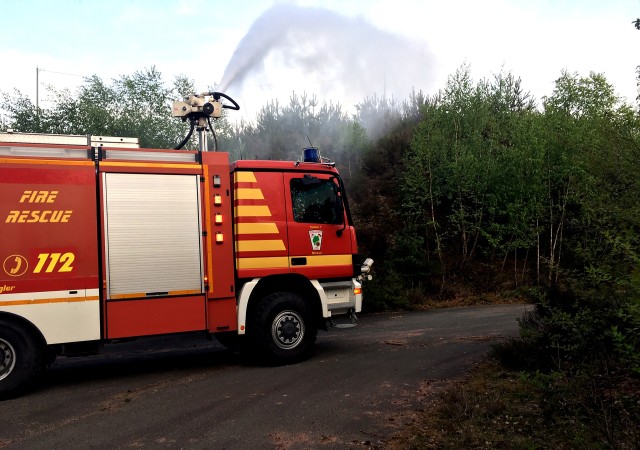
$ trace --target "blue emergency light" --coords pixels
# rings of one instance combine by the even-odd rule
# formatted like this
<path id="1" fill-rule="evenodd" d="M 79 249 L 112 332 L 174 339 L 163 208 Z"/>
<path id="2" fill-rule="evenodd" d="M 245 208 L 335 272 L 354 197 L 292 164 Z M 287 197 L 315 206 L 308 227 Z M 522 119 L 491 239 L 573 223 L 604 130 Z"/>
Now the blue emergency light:
<path id="1" fill-rule="evenodd" d="M 310 162 L 319 163 L 321 162 L 321 158 L 319 150 L 317 147 L 309 147 L 303 149 L 303 161 L 306 162 Z"/>

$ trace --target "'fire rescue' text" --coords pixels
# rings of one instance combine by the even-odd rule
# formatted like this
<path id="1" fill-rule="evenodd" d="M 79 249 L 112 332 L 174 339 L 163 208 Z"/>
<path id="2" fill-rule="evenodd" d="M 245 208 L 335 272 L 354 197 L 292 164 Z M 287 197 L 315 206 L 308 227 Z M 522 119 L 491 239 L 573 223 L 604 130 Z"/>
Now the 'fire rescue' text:
<path id="1" fill-rule="evenodd" d="M 5 223 L 64 223 L 69 222 L 73 212 L 72 210 L 11 210 L 6 217 Z M 20 198 L 19 203 L 27 203 L 31 204 L 44 203 L 50 204 L 54 203 L 60 191 L 25 190 Z"/>

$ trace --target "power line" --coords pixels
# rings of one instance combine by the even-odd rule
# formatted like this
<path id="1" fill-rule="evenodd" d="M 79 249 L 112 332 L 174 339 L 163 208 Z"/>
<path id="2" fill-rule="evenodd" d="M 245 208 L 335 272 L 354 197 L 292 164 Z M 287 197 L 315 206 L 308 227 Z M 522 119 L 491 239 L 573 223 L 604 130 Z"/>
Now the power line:
<path id="1" fill-rule="evenodd" d="M 71 76 L 83 78 L 86 78 L 86 76 L 72 73 L 56 71 L 47 70 L 43 68 L 37 66 L 36 69 L 36 114 L 39 114 L 39 76 L 40 72 L 45 72 L 55 74 L 59 74 L 67 76 Z"/>
<path id="2" fill-rule="evenodd" d="M 84 78 L 88 77 L 85 75 L 75 74 L 71 73 L 55 71 L 48 70 L 41 68 L 37 69 L 42 72 L 52 73 L 78 77 Z"/>

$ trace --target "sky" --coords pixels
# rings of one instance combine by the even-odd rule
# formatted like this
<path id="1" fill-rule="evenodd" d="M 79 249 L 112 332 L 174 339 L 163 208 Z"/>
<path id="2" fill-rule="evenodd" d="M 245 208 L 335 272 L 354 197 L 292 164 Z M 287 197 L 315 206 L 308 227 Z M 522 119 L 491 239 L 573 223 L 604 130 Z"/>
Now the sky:
<path id="1" fill-rule="evenodd" d="M 522 79 L 522 87 L 538 100 L 553 93 L 554 82 L 564 70 L 586 76 L 591 72 L 603 73 L 619 95 L 634 105 L 637 92 L 634 68 L 639 64 L 640 33 L 631 22 L 640 16 L 640 0 L 289 0 L 0 0 L 0 91 L 12 93 L 15 88 L 35 102 L 37 84 L 41 106 L 47 107 L 49 87 L 76 90 L 86 76 L 97 75 L 106 81 L 155 66 L 169 85 L 178 74 L 192 79 L 200 92 L 215 86 L 240 103 L 239 119 L 253 120 L 262 106 L 274 99 L 285 105 L 292 93 L 315 95 L 320 102 L 340 103 L 347 112 L 366 97 L 374 95 L 404 99 L 414 90 L 433 95 L 445 87 L 448 77 L 465 63 L 476 81 L 504 71 Z"/>

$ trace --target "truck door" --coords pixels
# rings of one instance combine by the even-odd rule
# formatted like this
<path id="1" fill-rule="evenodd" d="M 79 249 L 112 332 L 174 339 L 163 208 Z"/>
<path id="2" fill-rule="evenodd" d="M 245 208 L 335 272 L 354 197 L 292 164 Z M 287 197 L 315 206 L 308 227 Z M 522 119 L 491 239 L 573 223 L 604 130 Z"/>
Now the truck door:
<path id="1" fill-rule="evenodd" d="M 336 175 L 324 173 L 285 173 L 285 184 L 286 194 L 290 271 L 304 275 L 311 279 L 327 279 L 351 277 L 353 273 L 352 256 L 352 229 L 347 222 L 348 218 L 344 206 L 339 181 Z"/>
<path id="2" fill-rule="evenodd" d="M 206 329 L 203 275 L 200 174 L 140 173 L 120 173 L 104 172 L 102 178 L 104 237 L 104 254 L 106 298 L 107 337 L 111 338 L 170 333 Z"/>

